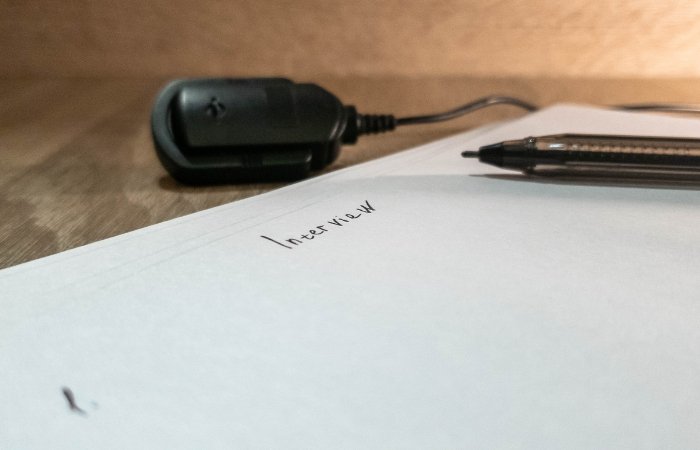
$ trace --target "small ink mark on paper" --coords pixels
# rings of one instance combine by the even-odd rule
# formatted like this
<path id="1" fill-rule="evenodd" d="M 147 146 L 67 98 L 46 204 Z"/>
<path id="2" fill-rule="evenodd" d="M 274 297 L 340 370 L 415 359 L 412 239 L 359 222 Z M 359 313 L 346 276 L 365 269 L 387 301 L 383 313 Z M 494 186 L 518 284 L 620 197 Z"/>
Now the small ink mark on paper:
<path id="1" fill-rule="evenodd" d="M 63 387 L 62 392 L 68 403 L 70 410 L 77 413 L 81 415 L 87 415 L 87 413 L 77 405 L 74 394 L 73 394 L 72 390 L 67 387 Z"/>

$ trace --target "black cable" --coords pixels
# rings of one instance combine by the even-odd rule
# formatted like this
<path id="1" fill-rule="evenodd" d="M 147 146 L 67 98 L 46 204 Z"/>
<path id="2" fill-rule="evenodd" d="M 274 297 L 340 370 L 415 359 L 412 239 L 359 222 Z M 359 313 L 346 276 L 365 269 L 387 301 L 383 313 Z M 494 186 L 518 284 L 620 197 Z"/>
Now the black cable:
<path id="1" fill-rule="evenodd" d="M 396 126 L 432 123 L 449 120 L 453 119 L 478 110 L 491 106 L 505 104 L 522 108 L 528 111 L 536 111 L 538 107 L 517 98 L 505 96 L 488 96 L 466 104 L 446 112 L 428 115 L 406 117 L 396 118 Z"/>
<path id="2" fill-rule="evenodd" d="M 539 109 L 538 107 L 528 102 L 514 97 L 502 96 L 487 96 L 479 99 L 456 108 L 442 113 L 428 115 L 405 117 L 396 119 L 396 126 L 432 123 L 449 120 L 465 115 L 490 106 L 505 104 L 519 107 L 531 112 Z M 612 105 L 610 108 L 631 111 L 650 111 L 671 112 L 696 114 L 700 113 L 700 105 L 675 104 L 671 103 L 643 103 L 641 104 L 630 104 Z"/>
<path id="3" fill-rule="evenodd" d="M 393 115 L 377 114 L 357 114 L 353 107 L 351 110 L 352 114 L 351 121 L 353 125 L 350 133 L 353 137 L 350 139 L 353 143 L 357 136 L 371 134 L 383 133 L 394 130 L 397 126 L 433 123 L 450 120 L 487 107 L 498 105 L 510 105 L 519 107 L 531 112 L 539 108 L 518 98 L 503 96 L 487 96 L 445 112 L 427 115 L 416 116 L 397 118 Z"/>
<path id="4" fill-rule="evenodd" d="M 615 109 L 631 111 L 658 111 L 663 112 L 686 113 L 695 114 L 700 113 L 700 106 L 696 105 L 665 103 L 648 103 L 644 104 L 627 104 L 610 106 Z"/>
<path id="5" fill-rule="evenodd" d="M 380 133 L 394 130 L 398 126 L 434 123 L 454 119 L 487 107 L 498 105 L 510 105 L 524 109 L 530 112 L 537 111 L 539 107 L 518 98 L 506 96 L 487 96 L 445 112 L 427 115 L 405 117 L 397 118 L 392 115 L 355 114 L 353 121 L 357 123 L 354 128 L 355 136 Z M 631 104 L 611 105 L 609 108 L 630 111 L 652 111 L 681 113 L 700 114 L 700 106 L 668 103 L 648 103 L 644 104 Z"/>

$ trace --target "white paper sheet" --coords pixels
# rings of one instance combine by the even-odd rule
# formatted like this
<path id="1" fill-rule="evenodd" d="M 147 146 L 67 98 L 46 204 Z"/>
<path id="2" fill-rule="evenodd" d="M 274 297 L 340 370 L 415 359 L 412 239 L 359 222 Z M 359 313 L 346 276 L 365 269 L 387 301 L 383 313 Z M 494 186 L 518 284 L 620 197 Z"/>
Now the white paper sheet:
<path id="1" fill-rule="evenodd" d="M 459 151 L 510 138 L 566 132 L 699 136 L 696 120 L 626 113 L 560 105 L 507 124 L 457 136 L 421 148 L 0 272 L 0 448 L 169 448 L 694 448 L 700 446 L 700 377 L 698 269 L 700 265 L 700 197 L 696 190 L 556 184 L 482 176 L 502 172 L 460 157 Z M 61 389 L 70 388 L 84 414 L 70 410 Z"/>

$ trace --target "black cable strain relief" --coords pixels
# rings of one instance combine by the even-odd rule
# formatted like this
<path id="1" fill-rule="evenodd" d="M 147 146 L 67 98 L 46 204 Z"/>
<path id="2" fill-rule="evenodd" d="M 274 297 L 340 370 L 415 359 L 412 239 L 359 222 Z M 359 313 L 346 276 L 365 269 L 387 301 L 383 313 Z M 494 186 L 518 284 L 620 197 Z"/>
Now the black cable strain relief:
<path id="1" fill-rule="evenodd" d="M 345 107 L 345 126 L 342 132 L 341 139 L 344 144 L 353 144 L 357 142 L 359 136 L 367 134 L 375 134 L 394 130 L 398 124 L 398 120 L 392 115 L 383 115 L 359 114 L 354 106 L 349 105 Z"/>
<path id="2" fill-rule="evenodd" d="M 392 115 L 359 114 L 357 116 L 357 125 L 358 135 L 383 133 L 394 130 L 397 125 L 397 119 Z"/>

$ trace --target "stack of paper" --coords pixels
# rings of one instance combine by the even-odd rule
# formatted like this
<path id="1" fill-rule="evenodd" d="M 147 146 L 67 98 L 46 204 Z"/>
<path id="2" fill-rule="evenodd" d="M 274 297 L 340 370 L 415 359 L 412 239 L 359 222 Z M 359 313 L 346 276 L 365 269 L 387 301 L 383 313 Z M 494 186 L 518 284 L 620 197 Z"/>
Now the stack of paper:
<path id="1" fill-rule="evenodd" d="M 460 157 L 460 151 L 507 139 L 566 132 L 660 135 L 698 137 L 698 121 L 559 105 L 500 126 L 481 129 L 235 203 L 198 213 L 0 272 L 0 448 L 102 449 L 363 448 L 697 448 L 700 444 L 700 281 L 700 196 L 696 190 L 544 183 L 523 177 L 492 177 L 503 172 Z"/>

